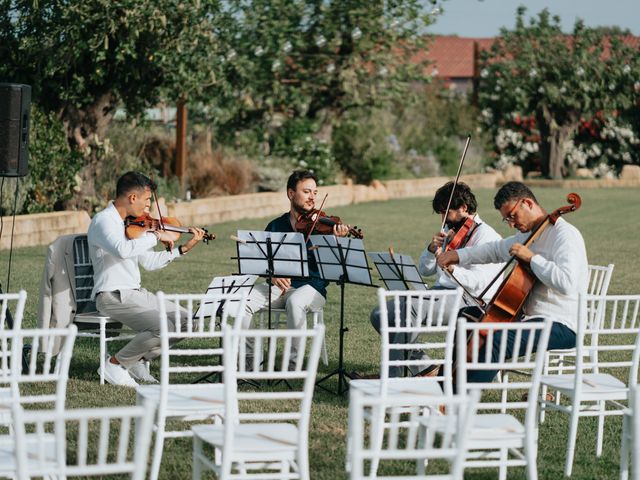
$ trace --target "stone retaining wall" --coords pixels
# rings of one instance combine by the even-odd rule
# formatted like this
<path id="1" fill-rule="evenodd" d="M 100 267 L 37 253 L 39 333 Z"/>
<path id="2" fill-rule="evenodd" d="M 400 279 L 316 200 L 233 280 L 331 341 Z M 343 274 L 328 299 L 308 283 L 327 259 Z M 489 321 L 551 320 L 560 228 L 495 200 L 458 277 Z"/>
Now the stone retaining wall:
<path id="1" fill-rule="evenodd" d="M 179 218 L 184 225 L 213 225 L 223 222 L 248 218 L 259 218 L 277 215 L 288 209 L 289 203 L 285 193 L 281 191 L 201 199 L 167 205 L 168 215 Z M 321 187 L 319 193 L 329 195 L 326 205 L 331 207 L 366 202 L 415 197 L 432 197 L 438 187 L 450 179 L 449 177 L 432 177 L 420 179 L 396 180 L 383 182 L 375 181 L 369 186 L 351 184 Z M 16 220 L 13 244 L 14 248 L 49 244 L 60 235 L 86 232 L 90 221 L 89 215 L 83 211 L 78 212 L 59 212 L 16 216 Z M 545 187 L 558 187 L 574 190 L 589 188 L 640 187 L 640 179 L 601 180 L 579 179 L 561 181 L 539 180 L 524 180 L 527 184 L 534 188 Z M 462 175 L 460 179 L 473 188 L 494 188 L 504 182 L 500 173 Z M 9 249 L 13 217 L 3 217 L 3 232 L 0 241 L 0 249 Z"/>

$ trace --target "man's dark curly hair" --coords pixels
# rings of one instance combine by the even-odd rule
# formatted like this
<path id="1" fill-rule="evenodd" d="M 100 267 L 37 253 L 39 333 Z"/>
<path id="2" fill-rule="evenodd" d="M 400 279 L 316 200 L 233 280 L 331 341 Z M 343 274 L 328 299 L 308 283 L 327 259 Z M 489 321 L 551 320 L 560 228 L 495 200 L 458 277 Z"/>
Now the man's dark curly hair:
<path id="1" fill-rule="evenodd" d="M 301 181 L 308 179 L 313 179 L 317 185 L 318 181 L 317 176 L 312 171 L 308 170 L 295 170 L 289 177 L 287 183 L 287 189 L 296 190 L 297 184 Z"/>
<path id="2" fill-rule="evenodd" d="M 466 204 L 468 211 L 469 214 L 475 214 L 477 207 L 477 202 L 475 197 L 468 185 L 462 182 L 458 182 L 455 188 L 451 202 L 450 209 L 457 209 Z M 455 183 L 451 181 L 439 188 L 436 192 L 432 202 L 433 212 L 441 214 L 447 210 L 447 204 L 448 204 L 452 189 Z"/>
<path id="3" fill-rule="evenodd" d="M 523 199 L 527 198 L 533 200 L 536 204 L 540 204 L 533 193 L 523 182 L 512 181 L 506 183 L 499 189 L 494 198 L 494 207 L 499 210 L 504 204 L 510 201 Z"/>

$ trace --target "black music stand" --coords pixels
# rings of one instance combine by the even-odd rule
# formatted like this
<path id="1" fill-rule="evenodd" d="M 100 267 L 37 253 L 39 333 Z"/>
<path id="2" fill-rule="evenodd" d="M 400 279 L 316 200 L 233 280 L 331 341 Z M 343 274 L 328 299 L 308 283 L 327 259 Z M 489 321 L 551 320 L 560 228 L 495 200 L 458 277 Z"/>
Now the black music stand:
<path id="1" fill-rule="evenodd" d="M 271 291 L 273 278 L 308 277 L 309 273 L 307 250 L 304 237 L 301 233 L 286 232 L 250 231 L 238 230 L 236 239 L 237 251 L 238 269 L 241 274 L 257 275 L 266 279 L 269 288 L 268 295 L 268 324 L 271 329 Z"/>
<path id="2" fill-rule="evenodd" d="M 257 277 L 256 275 L 230 275 L 232 276 L 214 277 L 207 289 L 206 294 L 218 295 L 221 294 L 241 294 L 246 293 L 247 297 L 254 286 Z M 238 321 L 238 314 L 242 315 L 245 313 L 237 311 L 239 300 L 225 300 L 219 304 L 217 311 L 213 311 L 213 302 L 202 302 L 194 314 L 194 318 L 198 318 L 203 310 L 202 314 L 205 316 L 216 317 L 222 315 L 223 309 L 229 309 L 229 314 Z M 214 376 L 218 376 L 218 381 L 220 381 L 220 373 L 212 372 L 197 379 L 192 383 L 199 383 L 204 381 L 208 381 Z"/>
<path id="3" fill-rule="evenodd" d="M 393 254 L 386 252 L 376 252 L 368 254 L 372 259 L 387 290 L 428 290 L 427 286 L 424 282 L 411 256 L 402 254 Z"/>
<path id="4" fill-rule="evenodd" d="M 339 356 L 338 368 L 326 375 L 316 382 L 316 385 L 325 390 L 330 391 L 321 384 L 333 376 L 338 374 L 338 395 L 344 394 L 348 387 L 345 377 L 352 378 L 344 368 L 344 335 L 348 330 L 344 325 L 344 295 L 346 282 L 366 286 L 373 286 L 369 267 L 362 239 L 338 237 L 331 235 L 314 235 L 310 237 L 313 251 L 319 270 L 321 278 L 327 281 L 334 282 L 339 285 L 341 294 L 340 305 Z"/>

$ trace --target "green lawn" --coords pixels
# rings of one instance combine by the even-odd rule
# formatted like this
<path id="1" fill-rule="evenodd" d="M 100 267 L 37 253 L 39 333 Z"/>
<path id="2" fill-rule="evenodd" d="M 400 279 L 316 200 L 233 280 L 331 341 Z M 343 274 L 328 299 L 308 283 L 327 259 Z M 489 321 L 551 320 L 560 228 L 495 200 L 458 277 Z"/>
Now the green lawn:
<path id="1" fill-rule="evenodd" d="M 590 264 L 605 265 L 612 262 L 616 265 L 609 293 L 628 294 L 640 292 L 640 272 L 636 258 L 639 242 L 635 208 L 640 204 L 640 192 L 636 189 L 582 190 L 583 207 L 578 211 L 567 215 L 566 219 L 581 230 L 585 239 Z M 332 209 L 330 197 L 325 210 L 362 229 L 365 235 L 365 244 L 369 251 L 385 251 L 392 245 L 397 253 L 408 253 L 417 261 L 425 243 L 440 226 L 440 216 L 431 213 L 430 198 L 369 203 Z M 203 245 L 160 272 L 143 273 L 143 285 L 151 291 L 161 290 L 172 293 L 203 292 L 213 276 L 237 273 L 237 264 L 231 258 L 235 253 L 235 243 L 228 237 L 239 229 L 263 229 L 269 218 L 225 223 L 209 227 L 219 238 L 208 246 Z M 344 470 L 347 397 L 340 398 L 317 389 L 313 408 L 310 439 L 311 478 L 336 480 L 347 477 Z M 376 301 L 376 288 L 349 285 L 346 289 L 345 323 L 349 329 L 345 341 L 345 363 L 348 370 L 377 373 L 379 358 L 379 338 L 368 322 L 369 313 Z M 136 396 L 131 389 L 99 385 L 96 372 L 98 344 L 82 338 L 77 343 L 71 369 L 67 403 L 70 407 L 133 404 Z M 595 419 L 585 419 L 580 422 L 573 478 L 617 478 L 621 424 L 619 419 L 606 420 L 604 452 L 601 458 L 595 458 Z M 28 293 L 25 326 L 35 326 L 39 286 L 46 247 L 34 247 L 14 250 L 9 290 L 25 289 Z M 562 478 L 567 431 L 567 417 L 551 412 L 540 429 L 539 458 L 540 479 Z M 191 478 L 191 443 L 185 439 L 167 442 L 161 473 L 162 478 Z M 328 368 L 320 366 L 320 376 L 337 366 L 339 314 L 339 290 L 332 284 L 325 312 L 330 363 Z M 479 215 L 505 236 L 509 232 L 492 206 L 493 190 L 478 190 Z M 567 192 L 559 189 L 537 189 L 538 199 L 549 211 L 564 205 Z M 0 252 L 0 280 L 6 292 L 8 252 Z M 468 471 L 467 478 L 496 479 L 497 470 Z M 525 478 L 524 469 L 510 469 L 509 478 Z M 4 235 L 10 234 L 5 224 Z"/>

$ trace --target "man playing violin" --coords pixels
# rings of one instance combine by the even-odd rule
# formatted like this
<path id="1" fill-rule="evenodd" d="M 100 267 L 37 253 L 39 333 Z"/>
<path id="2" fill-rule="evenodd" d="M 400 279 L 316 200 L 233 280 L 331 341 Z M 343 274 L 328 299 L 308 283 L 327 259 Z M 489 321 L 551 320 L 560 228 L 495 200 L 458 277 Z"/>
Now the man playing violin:
<path id="1" fill-rule="evenodd" d="M 460 263 L 491 263 L 507 261 L 513 256 L 520 262 L 530 268 L 536 280 L 529 296 L 523 306 L 522 311 L 516 321 L 541 321 L 549 317 L 553 320 L 548 349 L 562 349 L 576 347 L 576 327 L 579 294 L 587 292 L 588 264 L 584 241 L 579 231 L 561 217 L 547 226 L 529 247 L 524 245 L 530 234 L 547 219 L 547 213 L 540 205 L 531 190 L 521 182 L 508 182 L 499 189 L 494 198 L 494 205 L 505 221 L 519 232 L 503 240 L 443 253 L 436 259 L 440 268 L 449 268 Z M 491 382 L 497 371 L 480 371 L 469 375 L 469 382 Z M 465 310 L 465 316 L 480 318 L 482 313 L 476 306 Z M 507 349 L 508 357 L 514 354 L 514 338 L 511 332 Z M 522 335 L 519 351 L 526 345 L 528 335 Z M 494 338 L 494 350 L 500 347 L 499 339 Z M 483 346 L 479 357 L 484 355 Z"/>
<path id="2" fill-rule="evenodd" d="M 313 255 L 309 255 L 309 278 L 274 278 L 271 290 L 271 306 L 278 309 L 285 308 L 287 317 L 287 329 L 301 329 L 306 328 L 306 315 L 308 311 L 321 309 L 326 301 L 326 288 L 328 283 L 320 277 L 320 273 Z M 317 193 L 317 178 L 314 173 L 308 170 L 296 170 L 289 176 L 287 183 L 287 196 L 290 202 L 290 210 L 271 221 L 264 230 L 272 232 L 296 232 L 295 226 L 300 216 L 308 213 L 314 210 Z M 268 305 L 269 286 L 261 283 L 253 288 L 247 300 L 245 322 L 243 326 L 249 329 L 252 319 L 252 315 Z M 337 224 L 333 226 L 333 235 L 343 237 L 349 233 L 349 225 Z M 291 363 L 296 361 L 297 347 L 293 345 Z"/>
<path id="3" fill-rule="evenodd" d="M 185 254 L 201 241 L 206 231 L 198 228 L 188 228 L 193 235 L 185 244 L 175 248 L 172 233 L 161 230 L 150 231 L 136 239 L 128 239 L 125 234 L 124 221 L 126 217 L 138 217 L 149 213 L 152 195 L 157 186 L 149 178 L 138 172 L 128 172 L 121 176 L 117 182 L 115 200 L 93 217 L 88 232 L 88 245 L 94 272 L 94 285 L 92 296 L 100 313 L 126 325 L 138 332 L 132 340 L 106 362 L 104 377 L 111 384 L 135 387 L 138 382 L 158 383 L 150 374 L 146 362 L 160 355 L 160 341 L 159 308 L 157 296 L 141 288 L 139 264 L 147 270 L 161 269 L 178 257 Z M 173 304 L 167 303 L 167 316 L 173 319 L 175 310 Z M 152 250 L 161 241 L 167 249 L 162 251 Z M 183 310 L 180 317 L 184 323 L 188 320 L 187 312 Z"/>
<path id="4" fill-rule="evenodd" d="M 447 245 L 459 232 L 463 234 L 460 240 L 460 247 L 478 245 L 499 240 L 501 236 L 477 214 L 477 201 L 469 186 L 462 182 L 448 182 L 437 190 L 432 201 L 433 212 L 441 215 L 445 228 L 434 235 L 420 256 L 418 267 L 419 273 L 424 276 L 436 275 L 436 279 L 432 289 L 454 289 L 458 287 L 456 280 L 467 290 L 462 300 L 468 305 L 476 304 L 469 294 L 478 297 L 500 271 L 503 265 L 499 262 L 482 266 L 467 262 L 445 272 L 436 265 L 436 257 L 447 248 Z M 380 333 L 380 320 L 379 307 L 375 307 L 370 316 L 370 320 L 375 329 Z M 490 300 L 498 286 L 497 284 L 483 295 L 483 299 Z M 423 352 L 416 350 L 408 352 L 413 358 L 422 358 Z M 389 376 L 397 376 L 402 373 L 393 366 Z M 391 343 L 405 343 L 403 338 L 390 338 Z M 388 311 L 393 312 L 393 301 L 389 301 Z M 400 356 L 402 351 L 393 349 L 392 353 Z M 404 304 L 400 315 L 405 316 Z M 417 313 L 417 305 L 412 308 Z M 389 318 L 389 322 L 394 322 L 393 318 Z M 465 232 L 460 231 L 465 226 Z"/>

